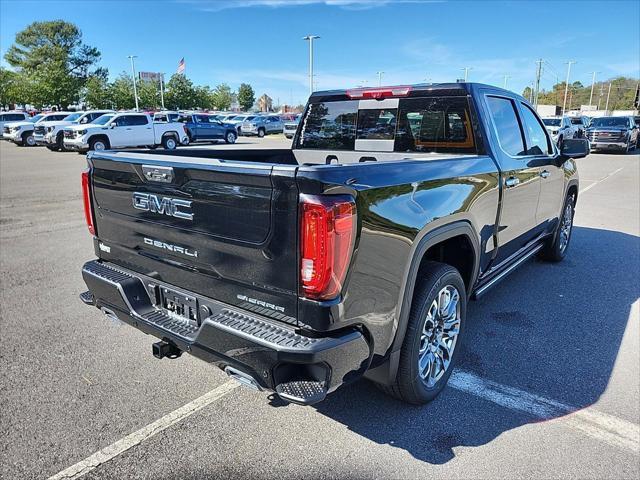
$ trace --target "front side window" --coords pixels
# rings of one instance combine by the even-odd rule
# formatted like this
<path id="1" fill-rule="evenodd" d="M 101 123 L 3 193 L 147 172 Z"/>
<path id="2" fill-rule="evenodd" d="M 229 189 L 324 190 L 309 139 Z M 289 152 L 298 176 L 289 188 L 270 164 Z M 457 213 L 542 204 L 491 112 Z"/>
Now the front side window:
<path id="1" fill-rule="evenodd" d="M 528 134 L 529 141 L 527 146 L 526 155 L 546 155 L 552 152 L 551 146 L 545 129 L 537 117 L 528 105 L 521 103 L 523 114 L 523 122 Z"/>
<path id="2" fill-rule="evenodd" d="M 509 99 L 503 97 L 487 96 L 487 102 L 496 131 L 497 136 L 501 147 L 507 154 L 514 156 L 525 155 L 525 150 L 523 136 L 519 123 L 513 102 Z"/>
<path id="3" fill-rule="evenodd" d="M 476 149 L 468 102 L 465 97 L 429 97 L 403 99 L 399 101 L 397 130 L 394 151 L 413 152 L 476 153 Z"/>
<path id="4" fill-rule="evenodd" d="M 396 128 L 397 109 L 369 109 L 365 110 L 360 110 L 358 114 L 356 139 L 394 140 Z"/>
<path id="5" fill-rule="evenodd" d="M 304 117 L 301 121 L 302 125 L 297 143 L 297 148 L 315 149 L 353 150 L 355 146 L 356 130 L 356 123 L 359 102 L 355 100 L 312 103 L 308 107 Z"/>

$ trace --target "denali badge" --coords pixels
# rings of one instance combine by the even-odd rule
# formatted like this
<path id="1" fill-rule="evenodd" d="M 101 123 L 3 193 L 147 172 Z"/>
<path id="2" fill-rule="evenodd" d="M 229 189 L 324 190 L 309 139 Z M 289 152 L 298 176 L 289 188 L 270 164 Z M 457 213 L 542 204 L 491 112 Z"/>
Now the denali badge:
<path id="1" fill-rule="evenodd" d="M 145 244 L 153 246 L 157 248 L 164 249 L 173 252 L 196 258 L 198 257 L 198 252 L 195 250 L 180 246 L 171 244 L 161 241 L 145 237 L 143 240 Z"/>
<path id="2" fill-rule="evenodd" d="M 180 199 L 166 197 L 159 197 L 153 194 L 133 192 L 133 204 L 134 208 L 175 217 L 188 220 L 193 220 L 193 214 L 190 210 L 192 201 Z"/>

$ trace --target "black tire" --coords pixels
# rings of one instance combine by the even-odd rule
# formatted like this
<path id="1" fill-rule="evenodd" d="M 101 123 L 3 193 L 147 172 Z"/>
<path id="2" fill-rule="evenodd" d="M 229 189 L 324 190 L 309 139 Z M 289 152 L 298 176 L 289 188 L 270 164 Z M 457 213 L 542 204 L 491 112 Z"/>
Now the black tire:
<path id="1" fill-rule="evenodd" d="M 164 149 L 169 150 L 174 150 L 177 148 L 178 142 L 175 137 L 176 136 L 170 135 L 165 135 L 162 139 L 162 145 Z"/>
<path id="2" fill-rule="evenodd" d="M 59 151 L 63 152 L 67 151 L 67 150 L 64 145 L 64 139 L 63 132 L 61 132 L 57 135 L 56 140 L 56 146 Z"/>
<path id="3" fill-rule="evenodd" d="M 420 270 L 421 277 L 416 287 L 409 317 L 407 329 L 400 354 L 399 366 L 395 381 L 392 385 L 378 385 L 384 392 L 405 402 L 418 405 L 427 403 L 434 399 L 442 390 L 446 384 L 455 366 L 465 325 L 466 313 L 466 292 L 464 282 L 457 269 L 449 265 L 437 262 L 428 262 Z M 454 288 L 458 295 L 456 314 L 459 320 L 458 331 L 453 344 L 453 352 L 444 371 L 433 385 L 428 385 L 429 378 L 423 379 L 420 373 L 419 363 L 421 346 L 426 346 L 429 342 L 423 343 L 423 338 L 430 313 L 441 292 L 449 288 Z"/>
<path id="4" fill-rule="evenodd" d="M 46 145 L 46 148 L 50 150 L 51 151 L 56 151 L 59 149 L 54 145 Z"/>
<path id="5" fill-rule="evenodd" d="M 35 139 L 33 135 L 33 133 L 25 132 L 24 132 L 21 137 L 22 141 L 21 142 L 21 146 L 30 147 L 35 146 Z"/>
<path id="6" fill-rule="evenodd" d="M 236 142 L 237 138 L 237 134 L 233 131 L 227 131 L 225 135 L 225 142 L 228 144 L 233 144 Z"/>
<path id="7" fill-rule="evenodd" d="M 562 134 L 558 139 L 557 145 L 559 150 L 562 148 L 563 138 Z"/>
<path id="8" fill-rule="evenodd" d="M 263 138 L 266 134 L 266 132 L 264 128 L 259 128 L 258 131 L 258 137 Z"/>
<path id="9" fill-rule="evenodd" d="M 551 239 L 547 241 L 540 253 L 542 259 L 552 262 L 560 262 L 565 258 L 570 242 L 572 234 L 572 229 L 575 210 L 575 201 L 574 194 L 572 193 L 566 196 L 560 216 L 558 225 L 556 231 Z"/>
<path id="10" fill-rule="evenodd" d="M 100 137 L 96 138 L 92 138 L 89 143 L 89 151 L 97 151 L 106 150 L 110 148 L 110 146 L 108 140 Z"/>

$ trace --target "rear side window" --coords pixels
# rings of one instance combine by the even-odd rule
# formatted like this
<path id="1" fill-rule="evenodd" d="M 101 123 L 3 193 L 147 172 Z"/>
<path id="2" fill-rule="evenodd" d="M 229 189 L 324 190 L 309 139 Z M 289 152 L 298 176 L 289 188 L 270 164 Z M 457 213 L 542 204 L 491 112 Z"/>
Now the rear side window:
<path id="1" fill-rule="evenodd" d="M 18 121 L 23 120 L 27 117 L 25 115 L 21 114 L 6 114 L 4 120 L 7 121 Z"/>
<path id="2" fill-rule="evenodd" d="M 357 139 L 369 139 L 394 140 L 396 128 L 397 109 L 368 109 L 366 110 L 360 110 L 358 114 L 357 125 Z"/>
<path id="3" fill-rule="evenodd" d="M 394 151 L 411 152 L 476 153 L 476 148 L 468 101 L 465 97 L 430 97 L 426 98 L 416 98 L 400 99 L 398 113 L 398 123 Z"/>
<path id="4" fill-rule="evenodd" d="M 503 151 L 512 156 L 525 155 L 525 150 L 523 136 L 516 113 L 514 104 L 510 99 L 501 97 L 487 96 L 487 102 L 497 134 L 498 140 Z"/>
<path id="5" fill-rule="evenodd" d="M 146 125 L 148 122 L 146 117 L 141 115 L 134 115 L 132 116 L 128 116 L 123 118 L 127 118 L 127 125 L 133 126 Z"/>
<path id="6" fill-rule="evenodd" d="M 355 150 L 356 122 L 358 111 L 358 101 L 353 99 L 348 101 L 324 102 L 310 104 L 301 122 L 302 126 L 297 143 L 297 148 L 314 149 Z"/>
<path id="7" fill-rule="evenodd" d="M 528 147 L 526 151 L 526 155 L 545 155 L 551 153 L 551 145 L 547 135 L 546 130 L 528 105 L 521 103 L 523 115 L 523 122 L 528 134 L 529 140 Z"/>

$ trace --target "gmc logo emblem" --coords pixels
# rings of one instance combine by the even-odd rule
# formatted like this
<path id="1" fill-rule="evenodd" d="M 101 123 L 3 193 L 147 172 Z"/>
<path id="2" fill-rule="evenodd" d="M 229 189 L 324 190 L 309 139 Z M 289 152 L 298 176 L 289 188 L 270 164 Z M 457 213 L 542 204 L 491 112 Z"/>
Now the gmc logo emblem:
<path id="1" fill-rule="evenodd" d="M 153 194 L 133 192 L 133 207 L 137 209 L 188 220 L 193 220 L 193 214 L 191 211 L 191 201 L 167 197 L 159 197 Z"/>

